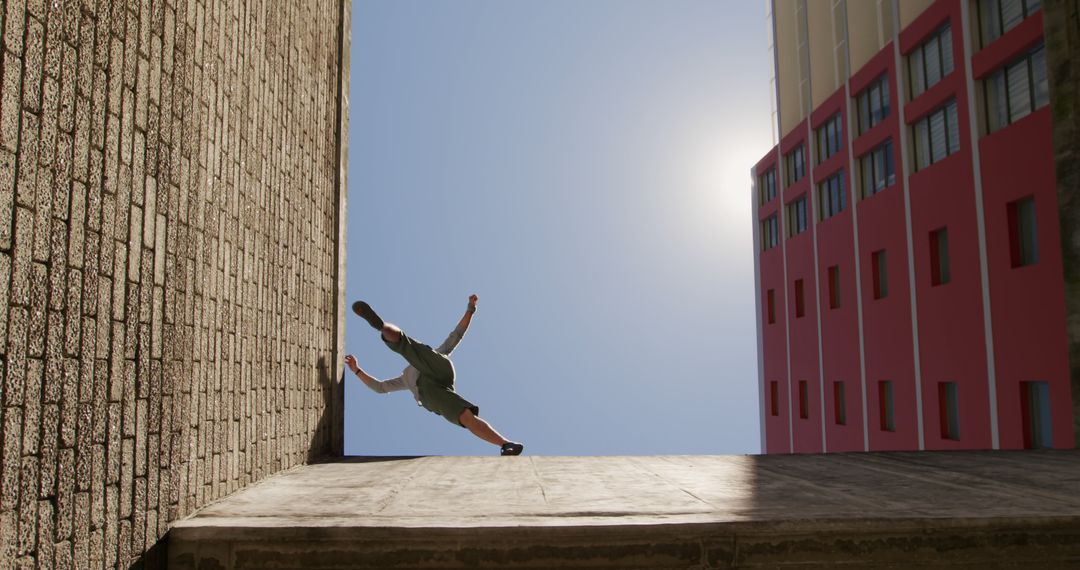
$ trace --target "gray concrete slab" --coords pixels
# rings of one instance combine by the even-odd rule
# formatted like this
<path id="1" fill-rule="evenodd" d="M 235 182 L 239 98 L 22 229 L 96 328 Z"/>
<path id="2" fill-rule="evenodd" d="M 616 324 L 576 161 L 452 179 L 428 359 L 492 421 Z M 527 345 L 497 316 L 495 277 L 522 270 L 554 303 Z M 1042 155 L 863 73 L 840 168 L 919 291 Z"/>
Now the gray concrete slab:
<path id="1" fill-rule="evenodd" d="M 188 569 L 210 561 L 223 568 L 486 567 L 577 567 L 766 568 L 798 563 L 803 567 L 826 567 L 844 563 L 909 566 L 1050 567 L 1080 564 L 1080 452 L 984 452 L 839 454 L 790 456 L 484 457 L 356 458 L 290 470 L 235 494 L 174 525 L 169 538 L 170 568 Z"/>

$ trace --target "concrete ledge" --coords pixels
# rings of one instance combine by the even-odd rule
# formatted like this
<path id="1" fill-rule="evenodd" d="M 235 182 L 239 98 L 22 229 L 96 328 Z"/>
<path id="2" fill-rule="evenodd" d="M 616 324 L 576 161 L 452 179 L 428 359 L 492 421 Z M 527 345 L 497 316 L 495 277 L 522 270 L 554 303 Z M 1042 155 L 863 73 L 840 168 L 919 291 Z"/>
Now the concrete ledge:
<path id="1" fill-rule="evenodd" d="M 296 533 L 268 532 L 263 528 L 247 529 L 248 535 L 201 539 L 195 547 L 170 544 L 170 568 L 205 568 L 208 562 L 235 569 L 348 568 L 541 568 L 545 567 L 620 568 L 767 568 L 797 564 L 800 568 L 829 567 L 846 564 L 890 564 L 899 567 L 968 566 L 982 568 L 1048 568 L 1077 561 L 1080 538 L 1080 518 L 995 521 L 984 524 L 949 524 L 934 520 L 910 521 L 906 524 L 853 522 L 836 525 L 817 522 L 782 530 L 763 524 L 678 525 L 638 525 L 591 527 L 503 528 L 456 529 L 338 529 Z"/>
<path id="2" fill-rule="evenodd" d="M 419 458 L 314 465 L 284 473 L 208 508 L 171 529 L 169 547 L 170 568 L 494 568 L 770 568 L 779 567 L 822 568 L 842 565 L 892 567 L 1050 568 L 1080 563 L 1080 453 L 967 452 L 828 455 L 823 456 Z"/>

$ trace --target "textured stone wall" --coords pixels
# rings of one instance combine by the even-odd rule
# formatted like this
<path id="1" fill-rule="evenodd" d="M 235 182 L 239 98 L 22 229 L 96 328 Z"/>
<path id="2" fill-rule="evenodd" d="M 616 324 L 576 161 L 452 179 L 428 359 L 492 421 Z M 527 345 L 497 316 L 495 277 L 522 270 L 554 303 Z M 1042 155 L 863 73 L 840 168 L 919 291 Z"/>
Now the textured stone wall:
<path id="1" fill-rule="evenodd" d="M 1076 446 L 1080 448 L 1080 2 L 1076 0 L 1045 0 L 1043 4 L 1048 74 L 1054 130 L 1055 165 L 1062 236 L 1062 243 L 1073 410 L 1073 423 Z"/>
<path id="2" fill-rule="evenodd" d="M 335 377 L 339 323 L 340 105 L 341 0 L 2 0 L 0 130 L 0 454 L 0 568 L 92 568 L 160 565 L 160 540 L 173 520 L 271 473 L 341 450 L 341 391 Z"/>

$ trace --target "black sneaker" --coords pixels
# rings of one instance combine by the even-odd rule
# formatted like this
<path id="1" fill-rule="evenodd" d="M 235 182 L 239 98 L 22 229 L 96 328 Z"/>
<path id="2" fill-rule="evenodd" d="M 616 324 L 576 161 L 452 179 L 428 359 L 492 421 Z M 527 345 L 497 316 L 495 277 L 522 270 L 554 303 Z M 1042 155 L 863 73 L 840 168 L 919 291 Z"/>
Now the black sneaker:
<path id="1" fill-rule="evenodd" d="M 523 450 L 523 444 L 513 442 L 509 442 L 501 446 L 501 455 L 506 456 L 513 456 L 520 455 Z"/>
<path id="2" fill-rule="evenodd" d="M 358 301 L 352 304 L 352 310 L 359 316 L 369 323 L 369 325 L 379 331 L 383 329 L 384 324 L 383 320 L 379 317 L 367 303 L 362 301 Z"/>

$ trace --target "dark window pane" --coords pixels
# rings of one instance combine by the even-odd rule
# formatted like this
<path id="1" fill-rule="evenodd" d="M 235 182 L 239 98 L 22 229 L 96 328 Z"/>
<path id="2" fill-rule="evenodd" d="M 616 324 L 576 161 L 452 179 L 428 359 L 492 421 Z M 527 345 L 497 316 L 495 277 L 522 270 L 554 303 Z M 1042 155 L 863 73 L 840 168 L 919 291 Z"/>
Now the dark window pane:
<path id="1" fill-rule="evenodd" d="M 914 50 L 909 58 L 909 63 L 910 79 L 912 86 L 912 94 L 913 98 L 924 92 L 926 88 L 925 73 L 923 66 L 923 48 L 919 47 Z"/>
<path id="2" fill-rule="evenodd" d="M 799 386 L 800 416 L 801 419 L 809 419 L 809 406 L 808 383 L 804 380 L 800 380 L 798 386 Z"/>
<path id="3" fill-rule="evenodd" d="M 846 400 L 844 386 L 844 382 L 838 381 L 834 383 L 834 399 L 835 423 L 839 425 L 846 425 Z"/>
<path id="4" fill-rule="evenodd" d="M 1038 260 L 1038 241 L 1036 227 L 1036 216 L 1034 199 L 1029 198 L 1019 202 L 1018 207 L 1021 257 L 1023 265 L 1035 264 Z"/>
<path id="5" fill-rule="evenodd" d="M 819 214 L 822 220 L 829 218 L 828 198 L 825 185 L 823 184 L 818 187 L 817 193 L 819 208 Z"/>
<path id="6" fill-rule="evenodd" d="M 956 153 L 959 148 L 959 131 L 957 105 L 954 100 L 946 108 L 946 117 L 948 128 L 948 154 Z"/>
<path id="7" fill-rule="evenodd" d="M 893 389 L 891 381 L 879 381 L 879 410 L 880 428 L 884 431 L 895 431 L 893 400 Z"/>
<path id="8" fill-rule="evenodd" d="M 885 157 L 886 185 L 888 186 L 895 183 L 895 175 L 893 151 L 891 140 L 884 145 L 883 150 Z"/>
<path id="9" fill-rule="evenodd" d="M 958 416 L 959 412 L 957 396 L 957 386 L 955 382 L 940 382 L 938 392 L 939 403 L 940 433 L 942 439 L 959 440 L 959 420 Z"/>
<path id="10" fill-rule="evenodd" d="M 949 283 L 951 278 L 950 273 L 950 265 L 947 229 L 943 228 L 930 233 L 929 239 L 930 251 L 931 279 L 931 285 L 935 286 Z"/>
<path id="11" fill-rule="evenodd" d="M 932 86 L 939 82 L 942 76 L 940 47 L 939 42 L 939 38 L 935 36 L 930 39 L 924 46 L 925 61 L 926 69 L 926 83 L 927 87 Z"/>
<path id="12" fill-rule="evenodd" d="M 1014 122 L 1030 113 L 1031 107 L 1028 65 L 1028 60 L 1025 58 L 1007 67 L 1006 76 L 1008 95 L 1010 113 L 1009 122 Z"/>
<path id="13" fill-rule="evenodd" d="M 831 150 L 830 155 L 834 154 L 840 151 L 841 145 L 841 132 L 842 130 L 839 116 L 836 116 L 831 122 Z"/>
<path id="14" fill-rule="evenodd" d="M 1053 447 L 1051 412 L 1049 388 L 1047 382 L 1041 381 L 1021 383 L 1021 401 L 1022 419 L 1024 431 L 1024 447 L 1030 449 L 1044 449 Z"/>
<path id="15" fill-rule="evenodd" d="M 830 181 L 830 199 L 832 211 L 834 215 L 842 211 L 840 183 L 839 176 L 835 176 Z"/>
<path id="16" fill-rule="evenodd" d="M 831 157 L 835 152 L 835 132 L 834 134 L 835 125 L 832 120 L 831 120 L 826 123 L 825 134 L 825 141 L 826 157 Z"/>
<path id="17" fill-rule="evenodd" d="M 1030 265 L 1038 262 L 1038 246 L 1037 223 L 1034 199 L 1029 197 L 1007 204 L 1007 211 L 1010 246 L 1011 265 L 1015 268 Z"/>
<path id="18" fill-rule="evenodd" d="M 1000 36 L 1001 24 L 998 0 L 981 0 L 979 4 L 980 28 L 982 40 L 982 46 L 988 45 Z"/>
<path id="19" fill-rule="evenodd" d="M 842 211 L 846 206 L 846 192 L 844 186 L 844 173 L 840 172 L 838 176 L 838 180 L 837 187 L 838 185 L 839 202 L 838 200 L 839 206 L 838 211 Z"/>
<path id="20" fill-rule="evenodd" d="M 1031 60 L 1031 69 L 1033 78 L 1035 99 L 1034 104 L 1034 108 L 1038 109 L 1048 104 L 1049 95 L 1048 90 L 1045 55 L 1045 48 L 1040 48 L 1032 53 Z"/>
<path id="21" fill-rule="evenodd" d="M 874 194 L 874 169 L 873 165 L 874 157 L 874 153 L 869 153 L 859 160 L 859 170 L 862 180 L 862 186 L 863 198 Z"/>
<path id="22" fill-rule="evenodd" d="M 1008 31 L 1018 24 L 1024 17 L 1022 0 L 1000 0 L 1001 5 L 1002 23 L 1002 27 L 1003 31 Z"/>
<path id="23" fill-rule="evenodd" d="M 928 121 L 924 119 L 917 122 L 915 126 L 915 138 L 916 170 L 924 168 L 930 164 L 930 147 L 929 126 Z"/>
<path id="24" fill-rule="evenodd" d="M 767 311 L 767 324 L 775 324 L 775 293 L 773 289 L 768 289 L 766 297 Z"/>
<path id="25" fill-rule="evenodd" d="M 882 114 L 879 85 L 876 84 L 870 88 L 869 96 L 870 100 L 870 126 L 874 126 L 880 121 Z"/>
<path id="26" fill-rule="evenodd" d="M 946 143 L 945 114 L 943 110 L 933 112 L 930 116 L 930 133 L 931 163 L 939 161 L 945 157 L 947 148 Z"/>
<path id="27" fill-rule="evenodd" d="M 881 80 L 881 96 L 882 100 L 881 109 L 882 107 L 881 116 L 883 118 L 888 116 L 890 111 L 890 98 L 888 77 L 884 76 Z"/>
<path id="28" fill-rule="evenodd" d="M 992 75 L 985 83 L 985 91 L 987 115 L 987 127 L 989 132 L 993 132 L 1008 124 L 1008 111 L 1005 86 L 1005 76 L 1004 69 Z"/>
<path id="29" fill-rule="evenodd" d="M 866 132 L 870 127 L 870 114 L 869 97 L 867 91 L 858 97 L 858 102 L 860 121 L 860 134 Z"/>
<path id="30" fill-rule="evenodd" d="M 875 194 L 885 188 L 885 177 L 884 154 L 880 148 L 872 152 L 873 160 L 873 168 L 874 174 L 873 187 Z"/>
<path id="31" fill-rule="evenodd" d="M 804 291 L 803 279 L 796 279 L 794 285 L 795 313 L 795 318 L 802 318 L 805 314 Z"/>
<path id="32" fill-rule="evenodd" d="M 951 28 L 950 26 L 946 26 L 942 33 L 941 38 L 942 70 L 942 75 L 945 76 L 949 74 L 953 71 L 953 53 Z"/>
<path id="33" fill-rule="evenodd" d="M 779 416 L 779 400 L 778 396 L 779 394 L 778 385 L 778 381 L 770 381 L 770 397 L 771 415 L 775 416 Z"/>
<path id="34" fill-rule="evenodd" d="M 885 250 L 880 250 L 872 253 L 871 266 L 873 286 L 873 295 L 874 299 L 880 299 L 888 296 L 887 270 L 887 262 Z"/>

